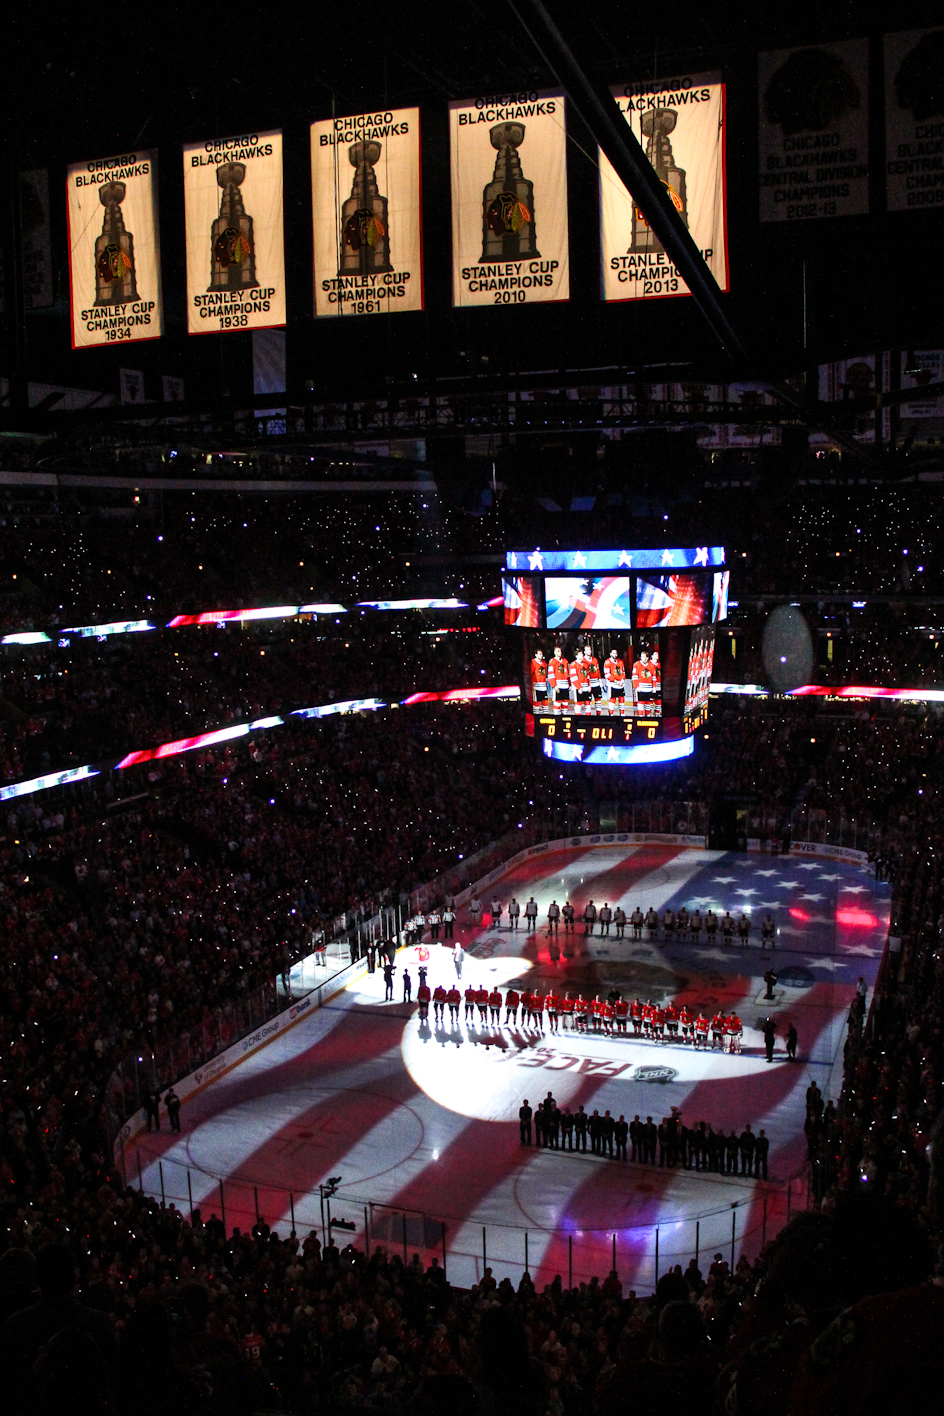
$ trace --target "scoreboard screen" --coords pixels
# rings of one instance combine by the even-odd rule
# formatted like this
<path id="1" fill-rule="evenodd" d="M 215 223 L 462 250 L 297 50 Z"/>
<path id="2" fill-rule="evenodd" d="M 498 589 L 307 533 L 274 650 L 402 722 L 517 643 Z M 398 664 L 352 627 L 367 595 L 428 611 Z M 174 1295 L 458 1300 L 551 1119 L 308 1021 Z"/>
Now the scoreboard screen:
<path id="1" fill-rule="evenodd" d="M 521 693 L 527 708 L 526 731 L 540 741 L 543 753 L 558 760 L 596 764 L 624 764 L 667 761 L 691 753 L 694 733 L 706 720 L 717 621 L 726 617 L 728 582 L 723 547 L 579 552 L 508 552 L 504 584 L 505 624 L 521 630 Z"/>

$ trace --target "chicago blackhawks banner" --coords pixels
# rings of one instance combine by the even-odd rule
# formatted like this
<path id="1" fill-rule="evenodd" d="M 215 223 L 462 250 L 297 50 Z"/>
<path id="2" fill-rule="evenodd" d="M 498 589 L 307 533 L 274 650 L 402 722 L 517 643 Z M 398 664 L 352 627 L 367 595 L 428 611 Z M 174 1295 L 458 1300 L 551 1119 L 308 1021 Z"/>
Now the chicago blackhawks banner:
<path id="1" fill-rule="evenodd" d="M 767 222 L 864 214 L 868 212 L 868 41 L 863 39 L 804 49 L 765 52 L 759 55 L 759 189 L 760 221 Z"/>
<path id="2" fill-rule="evenodd" d="M 453 299 L 456 306 L 503 305 L 565 300 L 569 298 L 569 267 L 564 96 L 561 91 L 531 91 L 449 104 L 452 210 Z"/>
<path id="3" fill-rule="evenodd" d="M 915 31 L 884 36 L 887 206 L 890 211 L 924 210 L 944 205 L 944 88 L 940 79 L 944 71 L 944 28 L 927 32 Z"/>
<path id="4" fill-rule="evenodd" d="M 718 72 L 631 83 L 612 88 L 617 104 L 656 171 L 721 289 L 728 290 L 725 196 L 725 89 Z M 613 301 L 683 295 L 691 292 L 602 151 L 598 149 L 599 160 L 603 299 Z"/>
<path id="5" fill-rule="evenodd" d="M 286 323 L 283 220 L 282 132 L 270 131 L 183 146 L 187 273 L 188 330 L 191 334 L 278 326 Z"/>
<path id="6" fill-rule="evenodd" d="M 157 152 L 146 151 L 73 164 L 67 169 L 67 211 L 73 348 L 132 342 L 160 337 L 163 332 L 157 201 Z"/>
<path id="7" fill-rule="evenodd" d="M 419 108 L 407 108 L 321 121 L 311 125 L 311 147 L 315 315 L 372 314 L 423 309 Z"/>

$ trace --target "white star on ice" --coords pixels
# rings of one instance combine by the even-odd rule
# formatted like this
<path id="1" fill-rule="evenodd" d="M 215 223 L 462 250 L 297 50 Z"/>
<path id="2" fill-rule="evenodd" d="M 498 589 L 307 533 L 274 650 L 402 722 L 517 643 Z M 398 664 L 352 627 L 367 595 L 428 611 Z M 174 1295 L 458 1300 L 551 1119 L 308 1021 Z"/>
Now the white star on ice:
<path id="1" fill-rule="evenodd" d="M 673 565 L 672 551 L 665 549 L 662 554 L 662 565 Z"/>
<path id="2" fill-rule="evenodd" d="M 737 889 L 734 893 L 744 896 L 748 896 L 759 893 L 756 889 L 750 888 L 745 889 Z"/>
<path id="3" fill-rule="evenodd" d="M 776 870 L 770 869 L 772 870 L 759 870 L 755 871 L 755 875 L 763 877 L 771 877 L 777 874 Z"/>
<path id="4" fill-rule="evenodd" d="M 573 560 L 573 564 L 572 568 L 586 568 L 586 558 L 581 551 L 574 552 Z"/>
<path id="5" fill-rule="evenodd" d="M 848 947 L 843 947 L 843 955 L 858 955 L 870 957 L 876 956 L 881 954 L 882 950 L 878 948 L 873 948 L 864 944 Z"/>
<path id="6" fill-rule="evenodd" d="M 723 952 L 722 950 L 716 948 L 714 949 L 699 949 L 695 951 L 700 958 L 725 960 L 731 957 L 730 953 Z"/>
<path id="7" fill-rule="evenodd" d="M 513 569 L 517 567 L 517 562 L 516 553 L 510 552 L 508 556 L 508 562 L 509 568 Z"/>
<path id="8" fill-rule="evenodd" d="M 828 874 L 823 872 L 819 877 L 823 880 L 832 881 L 841 879 L 841 875 L 837 873 Z"/>
<path id="9" fill-rule="evenodd" d="M 862 886 L 849 886 L 848 885 L 840 887 L 842 891 L 850 893 L 859 893 L 868 892 L 868 887 Z"/>
<path id="10" fill-rule="evenodd" d="M 695 566 L 700 565 L 707 566 L 708 562 L 708 547 L 698 547 L 696 551 L 694 562 Z"/>
<path id="11" fill-rule="evenodd" d="M 544 569 L 542 556 L 540 550 L 536 550 L 534 553 L 528 554 L 529 566 L 532 571 Z"/>
<path id="12" fill-rule="evenodd" d="M 820 901 L 826 898 L 826 896 L 820 893 L 801 894 L 800 899 L 816 902 Z"/>
<path id="13" fill-rule="evenodd" d="M 632 556 L 627 551 L 623 550 L 618 561 L 618 566 L 623 566 L 632 567 Z"/>
<path id="14" fill-rule="evenodd" d="M 777 882 L 776 888 L 791 888 L 798 887 L 801 882 L 799 881 L 790 881 L 787 880 L 783 881 Z"/>
<path id="15" fill-rule="evenodd" d="M 806 961 L 811 968 L 821 968 L 833 972 L 838 971 L 842 971 L 845 966 L 841 962 L 831 958 L 815 958 L 809 957 Z"/>
<path id="16" fill-rule="evenodd" d="M 712 883 L 732 883 L 736 877 L 714 877 Z"/>
<path id="17" fill-rule="evenodd" d="M 807 870 L 815 870 L 819 867 L 815 864 L 811 863 L 806 863 L 802 864 L 798 864 L 797 868 Z"/>
<path id="18" fill-rule="evenodd" d="M 759 909 L 772 909 L 777 907 L 779 902 L 775 901 L 765 901 L 761 902 L 757 902 L 756 907 Z"/>

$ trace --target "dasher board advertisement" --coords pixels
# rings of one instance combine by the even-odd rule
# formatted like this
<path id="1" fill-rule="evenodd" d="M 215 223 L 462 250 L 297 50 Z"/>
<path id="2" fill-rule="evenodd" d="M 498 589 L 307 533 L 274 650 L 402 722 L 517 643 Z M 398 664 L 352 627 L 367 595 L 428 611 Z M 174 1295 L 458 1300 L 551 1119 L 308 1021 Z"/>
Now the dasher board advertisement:
<path id="1" fill-rule="evenodd" d="M 284 325 L 286 317 L 283 224 L 282 131 L 270 131 L 183 145 L 187 273 L 188 330 L 190 334 L 263 328 Z"/>
<path id="2" fill-rule="evenodd" d="M 729 289 L 726 218 L 725 137 L 725 87 L 718 72 L 617 85 L 611 90 L 620 110 L 640 144 L 722 291 Z M 598 149 L 599 171 L 603 299 L 613 301 L 669 297 L 691 294 L 687 285 L 602 150 Z"/>
<path id="3" fill-rule="evenodd" d="M 762 223 L 864 214 L 868 213 L 868 40 L 862 39 L 799 49 L 764 52 L 759 55 L 759 215 Z"/>
<path id="4" fill-rule="evenodd" d="M 534 90 L 451 103 L 449 111 L 452 219 L 453 299 L 456 306 L 527 304 L 570 299 L 564 92 Z"/>
<path id="5" fill-rule="evenodd" d="M 911 31 L 884 36 L 887 208 L 891 211 L 919 211 L 944 207 L 944 97 L 941 80 L 944 69 L 944 28 L 928 31 Z"/>
<path id="6" fill-rule="evenodd" d="M 163 332 L 157 192 L 157 152 L 149 150 L 75 163 L 67 168 L 67 221 L 68 227 L 72 348 L 128 343 L 158 338 Z"/>
<path id="7" fill-rule="evenodd" d="M 323 120 L 310 125 L 314 264 L 314 316 L 366 315 L 423 309 L 420 140 L 419 108 L 405 108 Z"/>

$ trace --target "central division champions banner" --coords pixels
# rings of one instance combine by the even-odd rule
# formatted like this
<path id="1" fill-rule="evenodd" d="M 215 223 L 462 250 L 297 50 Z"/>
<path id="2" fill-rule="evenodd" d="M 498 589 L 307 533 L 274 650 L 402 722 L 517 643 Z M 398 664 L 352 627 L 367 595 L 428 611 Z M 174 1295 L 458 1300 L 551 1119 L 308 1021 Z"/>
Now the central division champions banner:
<path id="1" fill-rule="evenodd" d="M 868 210 L 868 41 L 863 38 L 820 47 L 765 52 L 758 55 L 760 120 L 759 147 L 760 221 L 767 222 L 866 214 Z"/>
<path id="2" fill-rule="evenodd" d="M 283 227 L 282 131 L 271 131 L 183 146 L 187 276 L 188 328 L 189 334 L 283 326 L 286 316 Z"/>
<path id="3" fill-rule="evenodd" d="M 67 169 L 67 211 L 73 348 L 133 342 L 161 337 L 163 331 L 157 205 L 157 152 L 147 151 L 73 164 Z"/>
<path id="4" fill-rule="evenodd" d="M 452 103 L 449 110 L 452 210 L 453 297 L 455 306 L 504 305 L 569 300 L 569 264 L 564 93 L 560 91 L 533 91 Z"/>
<path id="5" fill-rule="evenodd" d="M 311 125 L 311 157 L 314 264 L 314 312 L 316 317 L 423 310 L 421 221 L 420 127 L 418 107 L 319 121 Z"/>
<path id="6" fill-rule="evenodd" d="M 940 80 L 944 69 L 944 28 L 931 31 L 913 31 L 884 36 L 887 206 L 889 211 L 911 211 L 944 206 L 944 86 Z"/>
<path id="7" fill-rule="evenodd" d="M 721 290 L 729 289 L 725 200 L 725 89 L 718 72 L 633 83 L 612 88 L 614 98 L 692 236 Z M 691 292 L 602 151 L 598 149 L 599 168 L 603 299 L 613 301 L 685 295 Z"/>

